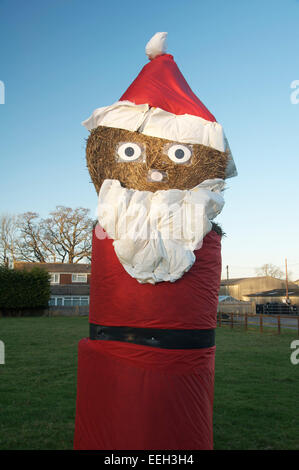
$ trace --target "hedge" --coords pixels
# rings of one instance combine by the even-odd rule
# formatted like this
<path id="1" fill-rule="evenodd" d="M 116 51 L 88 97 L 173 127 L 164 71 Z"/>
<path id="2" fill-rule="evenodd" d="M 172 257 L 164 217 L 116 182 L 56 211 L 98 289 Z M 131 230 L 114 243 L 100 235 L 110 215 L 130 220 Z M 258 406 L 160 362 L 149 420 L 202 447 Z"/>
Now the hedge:
<path id="1" fill-rule="evenodd" d="M 31 271 L 10 269 L 5 267 L 0 267 L 0 308 L 3 314 L 13 314 L 13 311 L 27 310 L 31 308 L 34 315 L 34 310 L 40 310 L 48 307 L 48 304 L 50 296 L 50 277 L 47 271 L 46 271 L 35 266 Z"/>

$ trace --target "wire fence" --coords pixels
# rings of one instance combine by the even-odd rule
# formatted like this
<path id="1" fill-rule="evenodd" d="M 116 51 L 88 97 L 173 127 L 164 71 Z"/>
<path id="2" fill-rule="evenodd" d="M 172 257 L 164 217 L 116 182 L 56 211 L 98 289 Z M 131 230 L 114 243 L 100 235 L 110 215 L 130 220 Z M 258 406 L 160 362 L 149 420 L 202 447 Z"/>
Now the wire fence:
<path id="1" fill-rule="evenodd" d="M 283 329 L 296 332 L 299 337 L 299 315 L 263 315 L 244 313 L 246 314 L 234 313 L 220 313 L 220 311 L 217 315 L 217 325 L 220 327 L 224 326 L 228 326 L 231 328 L 238 327 L 238 326 L 248 330 L 251 326 L 259 328 L 260 333 L 264 333 L 263 332 L 265 328 L 272 328 L 272 330 L 276 330 L 279 335 Z"/>

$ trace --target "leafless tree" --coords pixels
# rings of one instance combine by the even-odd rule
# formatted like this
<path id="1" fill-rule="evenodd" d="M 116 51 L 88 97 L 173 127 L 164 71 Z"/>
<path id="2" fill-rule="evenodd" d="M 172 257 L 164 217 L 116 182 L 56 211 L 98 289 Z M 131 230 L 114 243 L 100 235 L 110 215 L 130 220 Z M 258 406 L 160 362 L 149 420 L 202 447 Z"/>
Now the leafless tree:
<path id="1" fill-rule="evenodd" d="M 271 276 L 275 278 L 280 279 L 284 278 L 284 272 L 278 267 L 270 263 L 267 263 L 265 264 L 259 268 L 256 269 L 256 274 L 259 276 Z"/>
<path id="2" fill-rule="evenodd" d="M 92 228 L 93 222 L 89 216 L 89 210 L 84 208 L 79 208 L 73 209 L 63 206 L 57 206 L 55 211 L 51 212 L 49 218 L 43 220 L 41 225 L 44 236 L 44 241 L 48 247 L 52 247 L 55 253 L 53 256 L 60 262 L 71 263 L 77 263 L 84 259 L 90 260 L 91 256 Z"/>
<path id="3" fill-rule="evenodd" d="M 17 223 L 16 216 L 8 214 L 4 214 L 0 216 L 0 263 L 6 266 L 10 266 L 9 265 L 10 260 L 14 261 L 16 258 Z"/>
<path id="4" fill-rule="evenodd" d="M 78 208 L 74 209 L 62 206 L 57 206 L 55 210 L 49 214 L 49 217 L 41 219 L 37 213 L 33 212 L 28 212 L 15 216 L 2 216 L 0 220 L 0 263 L 8 265 L 10 257 L 13 260 L 33 262 L 53 262 L 70 263 L 87 262 L 91 260 L 91 254 L 92 232 L 93 221 L 89 216 L 89 210 L 84 208 Z"/>
<path id="5" fill-rule="evenodd" d="M 39 219 L 39 214 L 32 212 L 27 212 L 18 216 L 18 222 L 19 236 L 17 242 L 17 253 L 18 259 L 30 262 L 47 262 L 51 251 L 51 247 L 48 247 L 44 240 L 44 235 L 41 222 Z"/>

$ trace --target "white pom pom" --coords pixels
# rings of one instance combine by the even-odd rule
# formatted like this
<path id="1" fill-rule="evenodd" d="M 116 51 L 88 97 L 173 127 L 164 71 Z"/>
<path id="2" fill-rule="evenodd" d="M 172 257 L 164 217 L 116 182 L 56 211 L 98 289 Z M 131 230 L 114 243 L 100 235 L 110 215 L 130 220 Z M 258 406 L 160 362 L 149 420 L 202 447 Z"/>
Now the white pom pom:
<path id="1" fill-rule="evenodd" d="M 151 60 L 160 55 L 166 53 L 167 47 L 166 40 L 168 32 L 157 32 L 150 40 L 147 44 L 145 50 L 146 54 L 150 60 Z"/>

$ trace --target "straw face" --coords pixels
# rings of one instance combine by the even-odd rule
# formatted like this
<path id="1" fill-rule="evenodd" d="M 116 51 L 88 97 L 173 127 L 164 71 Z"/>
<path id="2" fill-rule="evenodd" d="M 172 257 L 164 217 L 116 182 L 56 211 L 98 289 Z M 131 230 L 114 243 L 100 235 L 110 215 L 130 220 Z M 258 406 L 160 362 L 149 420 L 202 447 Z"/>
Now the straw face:
<path id="1" fill-rule="evenodd" d="M 153 137 L 122 129 L 103 126 L 99 126 L 92 131 L 87 141 L 86 152 L 87 164 L 90 175 L 97 193 L 105 179 L 117 179 L 126 188 L 144 191 L 152 191 L 174 189 L 184 190 L 192 188 L 207 179 L 220 178 L 225 179 L 225 174 L 228 157 L 226 153 L 198 144 L 180 144 L 164 139 Z"/>

